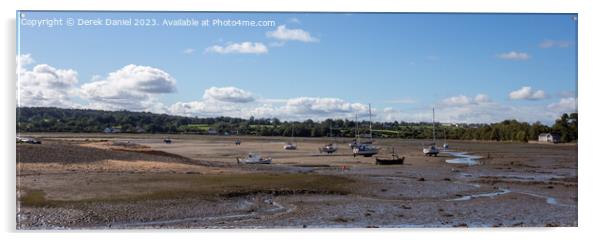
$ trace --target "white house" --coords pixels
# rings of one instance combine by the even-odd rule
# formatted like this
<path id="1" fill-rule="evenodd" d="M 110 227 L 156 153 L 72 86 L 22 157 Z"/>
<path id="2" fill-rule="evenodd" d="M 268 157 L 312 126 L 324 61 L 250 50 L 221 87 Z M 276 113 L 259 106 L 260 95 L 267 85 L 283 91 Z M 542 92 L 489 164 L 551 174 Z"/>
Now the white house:
<path id="1" fill-rule="evenodd" d="M 560 141 L 560 137 L 558 134 L 550 133 L 541 133 L 538 138 L 539 143 L 540 142 L 557 143 Z"/>

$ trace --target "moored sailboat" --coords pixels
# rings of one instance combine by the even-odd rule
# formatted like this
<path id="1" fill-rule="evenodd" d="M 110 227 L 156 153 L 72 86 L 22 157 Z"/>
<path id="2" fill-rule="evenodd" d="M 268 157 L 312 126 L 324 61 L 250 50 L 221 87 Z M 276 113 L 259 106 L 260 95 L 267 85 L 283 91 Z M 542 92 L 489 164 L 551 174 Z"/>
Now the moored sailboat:
<path id="1" fill-rule="evenodd" d="M 291 134 L 291 138 L 290 138 L 289 142 L 286 143 L 283 148 L 286 150 L 295 150 L 297 149 L 297 145 L 293 143 L 294 135 L 294 124 L 292 124 Z"/>
<path id="2" fill-rule="evenodd" d="M 337 147 L 334 141 L 332 139 L 330 143 L 323 146 L 319 148 L 319 152 L 321 153 L 325 153 L 330 154 L 336 152 L 338 148 Z M 332 122 L 330 125 L 330 137 L 333 138 L 332 127 Z"/>
<path id="3" fill-rule="evenodd" d="M 436 142 L 435 123 L 435 109 L 433 108 L 432 130 L 433 132 L 433 142 L 423 147 L 423 152 L 425 155 L 426 156 L 436 156 L 439 154 L 439 150 L 436 146 Z"/>
<path id="4" fill-rule="evenodd" d="M 362 143 L 360 140 L 353 148 L 353 153 L 354 157 L 358 155 L 360 155 L 366 157 L 370 157 L 378 153 L 379 148 L 371 144 L 373 143 L 372 136 L 372 132 L 371 111 L 371 106 L 369 103 L 369 108 L 370 124 L 369 129 L 370 127 L 370 139 L 368 143 Z"/>

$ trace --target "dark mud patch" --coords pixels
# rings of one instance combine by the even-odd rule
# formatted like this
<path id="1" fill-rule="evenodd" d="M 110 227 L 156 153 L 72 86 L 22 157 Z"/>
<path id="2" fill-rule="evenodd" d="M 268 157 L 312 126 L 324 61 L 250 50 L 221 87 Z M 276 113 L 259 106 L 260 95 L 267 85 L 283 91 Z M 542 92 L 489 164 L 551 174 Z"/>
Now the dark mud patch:
<path id="1" fill-rule="evenodd" d="M 110 182 L 100 180 L 89 184 L 86 189 L 75 189 L 70 192 L 67 190 L 55 199 L 45 199 L 45 190 L 24 191 L 20 199 L 23 206 L 61 206 L 73 204 L 114 203 L 132 203 L 151 200 L 174 200 L 190 198 L 210 199 L 227 198 L 264 194 L 276 196 L 287 195 L 322 194 L 331 195 L 346 195 L 352 192 L 357 183 L 351 179 L 345 177 L 324 175 L 304 174 L 271 174 L 263 173 L 207 175 L 173 174 L 115 176 Z M 119 194 L 97 194 L 97 190 L 103 190 L 107 185 L 116 186 L 123 193 Z M 92 198 L 78 199 L 72 199 L 73 195 L 84 195 Z"/>
<path id="2" fill-rule="evenodd" d="M 222 163 L 191 159 L 177 154 L 156 150 L 142 148 L 138 149 L 132 149 L 114 148 L 104 149 L 91 147 L 81 146 L 75 143 L 71 143 L 67 141 L 51 141 L 38 145 L 17 145 L 16 151 L 17 163 L 61 163 L 65 164 L 86 163 L 108 160 L 137 161 L 143 160 L 148 161 L 152 161 L 176 163 L 181 163 L 206 166 L 211 167 L 223 167 L 228 165 Z"/>
<path id="3" fill-rule="evenodd" d="M 28 163 L 87 163 L 111 159 L 116 160 L 143 160 L 169 162 L 183 162 L 190 161 L 190 159 L 177 155 L 158 151 L 127 151 L 122 149 L 116 150 L 103 149 L 91 147 L 87 147 L 61 142 L 49 142 L 39 145 L 17 145 L 16 152 L 17 162 Z"/>
<path id="4" fill-rule="evenodd" d="M 188 158 L 177 154 L 160 151 L 156 150 L 138 149 L 111 149 L 112 151 L 121 152 L 139 153 L 141 154 L 159 156 L 185 160 L 191 160 Z"/>

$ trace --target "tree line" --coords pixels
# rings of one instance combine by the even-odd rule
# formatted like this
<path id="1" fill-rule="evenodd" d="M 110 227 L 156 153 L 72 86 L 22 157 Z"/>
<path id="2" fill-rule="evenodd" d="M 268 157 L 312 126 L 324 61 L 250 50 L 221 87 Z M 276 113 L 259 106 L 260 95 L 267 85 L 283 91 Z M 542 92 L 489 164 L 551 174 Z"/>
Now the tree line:
<path id="1" fill-rule="evenodd" d="M 321 121 L 315 121 L 310 119 L 303 121 L 284 121 L 274 118 L 256 118 L 252 117 L 248 119 L 228 117 L 188 117 L 146 112 L 116 111 L 110 111 L 83 109 L 66 109 L 50 107 L 18 107 L 17 112 L 17 132 L 77 132 L 88 133 L 101 132 L 107 128 L 118 128 L 120 132 L 131 133 L 173 133 L 239 135 L 272 136 L 319 137 L 355 137 L 357 133 L 366 136 L 369 132 L 369 122 L 343 119 L 328 119 Z M 577 141 L 577 113 L 567 113 L 560 116 L 551 127 L 538 122 L 532 123 L 510 120 L 489 124 L 450 124 L 435 123 L 436 138 L 441 139 L 481 140 L 502 141 L 522 141 L 537 140 L 540 133 L 555 133 L 559 135 L 561 142 Z M 401 138 L 424 139 L 432 138 L 432 124 L 425 122 L 414 123 L 393 121 L 395 122 L 372 122 L 372 136 L 384 138 Z"/>

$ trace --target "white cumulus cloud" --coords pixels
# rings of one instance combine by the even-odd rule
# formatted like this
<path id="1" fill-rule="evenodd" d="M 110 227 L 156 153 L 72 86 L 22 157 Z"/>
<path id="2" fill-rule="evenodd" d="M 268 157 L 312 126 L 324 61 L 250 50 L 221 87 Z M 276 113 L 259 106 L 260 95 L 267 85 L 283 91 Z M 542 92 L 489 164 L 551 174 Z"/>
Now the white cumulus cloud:
<path id="1" fill-rule="evenodd" d="M 484 94 L 478 94 L 474 97 L 470 97 L 463 95 L 455 96 L 447 98 L 442 100 L 443 105 L 450 106 L 462 106 L 469 105 L 486 103 L 490 102 L 490 100 L 488 96 Z"/>
<path id="2" fill-rule="evenodd" d="M 511 51 L 510 52 L 498 54 L 497 57 L 501 59 L 510 60 L 528 60 L 531 56 L 528 54 L 523 52 Z"/>
<path id="3" fill-rule="evenodd" d="M 114 72 L 110 73 L 105 79 L 99 78 L 81 86 L 81 97 L 91 101 L 90 106 L 102 109 L 120 109 L 147 110 L 157 104 L 155 95 L 175 92 L 176 88 L 176 80 L 169 74 L 163 70 L 147 66 L 142 66 L 130 64 Z"/>
<path id="4" fill-rule="evenodd" d="M 368 112 L 368 105 L 363 104 L 359 103 L 353 103 L 345 101 L 341 99 L 335 98 L 327 98 L 305 97 L 300 97 L 294 98 L 288 100 L 285 107 L 287 111 L 294 114 L 311 115 L 338 114 L 347 113 Z"/>
<path id="5" fill-rule="evenodd" d="M 69 69 L 58 69 L 46 64 L 39 64 L 30 69 L 25 68 L 29 65 L 35 62 L 30 54 L 17 56 L 17 66 L 18 86 L 17 93 L 20 106 L 44 106 L 67 107 L 73 107 L 75 106 L 70 97 L 76 93 L 76 86 L 78 82 L 78 74 L 75 70 Z"/>
<path id="6" fill-rule="evenodd" d="M 545 92 L 542 90 L 533 90 L 532 87 L 528 86 L 524 86 L 519 89 L 511 92 L 509 94 L 509 98 L 513 100 L 537 100 L 542 99 L 546 97 Z"/>
<path id="7" fill-rule="evenodd" d="M 250 92 L 234 87 L 222 87 L 220 88 L 216 87 L 212 87 L 205 90 L 203 97 L 205 99 L 211 99 L 226 102 L 245 103 L 254 101 L 254 97 Z"/>
<path id="8" fill-rule="evenodd" d="M 245 90 L 229 86 L 231 87 L 212 87 L 205 90 L 201 100 L 186 102 L 178 102 L 168 107 L 168 112 L 172 114 L 190 116 L 205 116 L 209 117 L 214 116 L 249 117 L 256 103 L 252 93 Z"/>
<path id="9" fill-rule="evenodd" d="M 205 52 L 209 52 L 221 54 L 229 54 L 233 53 L 242 54 L 264 54 L 268 52 L 268 48 L 262 43 L 258 42 L 244 42 L 240 43 L 230 43 L 223 46 L 219 45 L 214 45 L 209 47 L 205 49 Z"/>
<path id="10" fill-rule="evenodd" d="M 318 38 L 314 37 L 308 32 L 304 30 L 300 29 L 289 29 L 284 25 L 279 25 L 276 30 L 267 32 L 266 35 L 267 37 L 276 39 L 282 41 L 290 41 L 311 42 L 318 42 L 319 40 Z"/>

